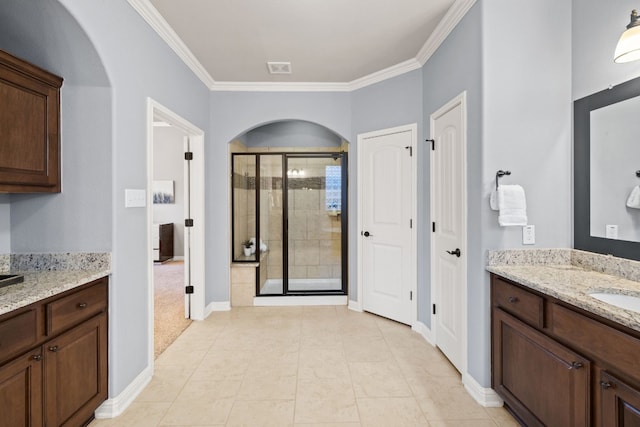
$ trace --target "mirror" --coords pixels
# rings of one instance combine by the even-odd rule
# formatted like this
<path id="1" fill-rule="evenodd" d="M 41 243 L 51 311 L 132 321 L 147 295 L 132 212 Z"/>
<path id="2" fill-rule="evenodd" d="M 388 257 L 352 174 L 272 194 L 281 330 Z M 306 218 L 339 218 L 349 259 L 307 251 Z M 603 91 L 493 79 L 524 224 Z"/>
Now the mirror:
<path id="1" fill-rule="evenodd" d="M 636 118 L 640 110 L 640 77 L 578 100 L 574 102 L 574 248 L 640 260 L 640 210 L 626 207 L 627 198 L 635 186 L 640 185 L 640 178 L 635 175 L 640 168 L 640 123 Z"/>

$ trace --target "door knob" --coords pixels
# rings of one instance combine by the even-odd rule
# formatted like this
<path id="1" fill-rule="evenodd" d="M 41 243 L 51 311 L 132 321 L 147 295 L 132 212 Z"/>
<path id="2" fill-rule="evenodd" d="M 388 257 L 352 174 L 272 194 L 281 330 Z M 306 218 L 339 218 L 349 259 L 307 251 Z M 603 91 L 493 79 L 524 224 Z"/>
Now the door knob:
<path id="1" fill-rule="evenodd" d="M 453 251 L 445 251 L 449 254 L 454 255 L 458 257 L 460 257 L 461 256 L 461 252 L 459 248 L 457 248 Z"/>
<path id="2" fill-rule="evenodd" d="M 366 237 L 374 236 L 371 234 L 367 231 L 366 231 L 362 234 Z"/>

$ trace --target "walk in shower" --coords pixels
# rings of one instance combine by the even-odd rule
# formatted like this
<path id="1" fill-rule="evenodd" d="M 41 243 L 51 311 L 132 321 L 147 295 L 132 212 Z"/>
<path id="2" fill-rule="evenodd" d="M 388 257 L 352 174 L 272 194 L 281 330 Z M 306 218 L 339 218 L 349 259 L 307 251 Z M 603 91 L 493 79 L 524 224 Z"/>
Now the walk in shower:
<path id="1" fill-rule="evenodd" d="M 286 153 L 232 153 L 232 253 L 234 262 L 257 263 L 256 276 L 256 296 L 283 295 L 343 295 L 347 293 L 346 266 L 347 185 L 346 152 L 300 153 Z"/>

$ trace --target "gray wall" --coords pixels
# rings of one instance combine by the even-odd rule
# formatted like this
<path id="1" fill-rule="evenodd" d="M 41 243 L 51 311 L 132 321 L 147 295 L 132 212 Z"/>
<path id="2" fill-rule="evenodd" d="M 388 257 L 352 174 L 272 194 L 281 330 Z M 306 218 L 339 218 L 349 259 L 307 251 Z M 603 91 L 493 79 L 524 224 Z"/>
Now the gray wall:
<path id="1" fill-rule="evenodd" d="M 0 254 L 6 254 L 10 253 L 11 247 L 10 218 L 10 195 L 0 195 Z"/>
<path id="2" fill-rule="evenodd" d="M 251 130 L 245 135 L 244 142 L 247 147 L 335 147 L 339 149 L 342 142 L 342 138 L 326 128 L 310 122 L 302 121 L 285 121 L 283 122 L 271 123 Z"/>
<path id="3" fill-rule="evenodd" d="M 184 145 L 183 138 L 185 134 L 180 130 L 174 127 L 154 127 L 154 143 L 153 154 L 154 180 L 174 180 L 174 188 L 175 204 L 153 204 L 153 222 L 161 224 L 168 223 L 174 223 L 174 256 L 184 256 L 184 221 L 185 217 L 184 166 Z"/>
<path id="4" fill-rule="evenodd" d="M 229 301 L 229 267 L 230 257 L 229 250 L 230 234 L 229 203 L 229 167 L 230 161 L 228 143 L 250 130 L 265 124 L 286 120 L 301 120 L 316 123 L 329 129 L 347 141 L 351 132 L 351 102 L 349 93 L 259 92 L 211 92 L 210 97 L 210 110 L 211 142 L 206 148 L 207 179 L 206 200 L 207 224 L 225 225 L 220 227 L 207 226 L 206 246 L 208 265 L 206 276 L 208 301 L 220 302 Z M 350 157 L 349 169 L 353 163 Z"/>
<path id="5" fill-rule="evenodd" d="M 424 241 L 424 217 L 428 220 L 429 212 L 423 210 L 424 192 L 422 184 L 425 178 L 425 167 L 428 168 L 428 158 L 424 163 L 424 139 L 422 135 L 422 82 L 420 69 L 352 92 L 352 126 L 349 173 L 350 188 L 349 201 L 349 225 L 350 235 L 349 258 L 349 278 L 350 288 L 349 297 L 353 300 L 357 300 L 357 258 L 357 241 L 360 237 L 358 227 L 357 159 L 358 153 L 356 141 L 358 134 L 414 123 L 418 124 L 417 144 L 421 147 L 418 151 L 421 155 L 417 162 L 418 174 L 418 230 L 418 258 L 420 267 L 418 273 L 418 294 L 419 302 L 429 290 L 425 286 L 425 277 L 424 272 L 427 267 L 422 261 L 428 258 L 429 243 Z M 424 321 L 423 307 L 419 307 L 419 320 Z"/>

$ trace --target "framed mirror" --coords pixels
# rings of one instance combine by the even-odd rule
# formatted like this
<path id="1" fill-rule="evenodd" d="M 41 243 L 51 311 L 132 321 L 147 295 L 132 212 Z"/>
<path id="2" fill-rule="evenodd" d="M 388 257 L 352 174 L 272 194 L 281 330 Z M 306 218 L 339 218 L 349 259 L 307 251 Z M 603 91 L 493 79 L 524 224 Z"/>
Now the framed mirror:
<path id="1" fill-rule="evenodd" d="M 640 178 L 635 174 L 640 167 L 640 77 L 614 87 L 574 101 L 574 248 L 631 259 L 640 260 L 640 209 L 627 207 L 627 198 L 636 185 L 640 185 Z"/>

